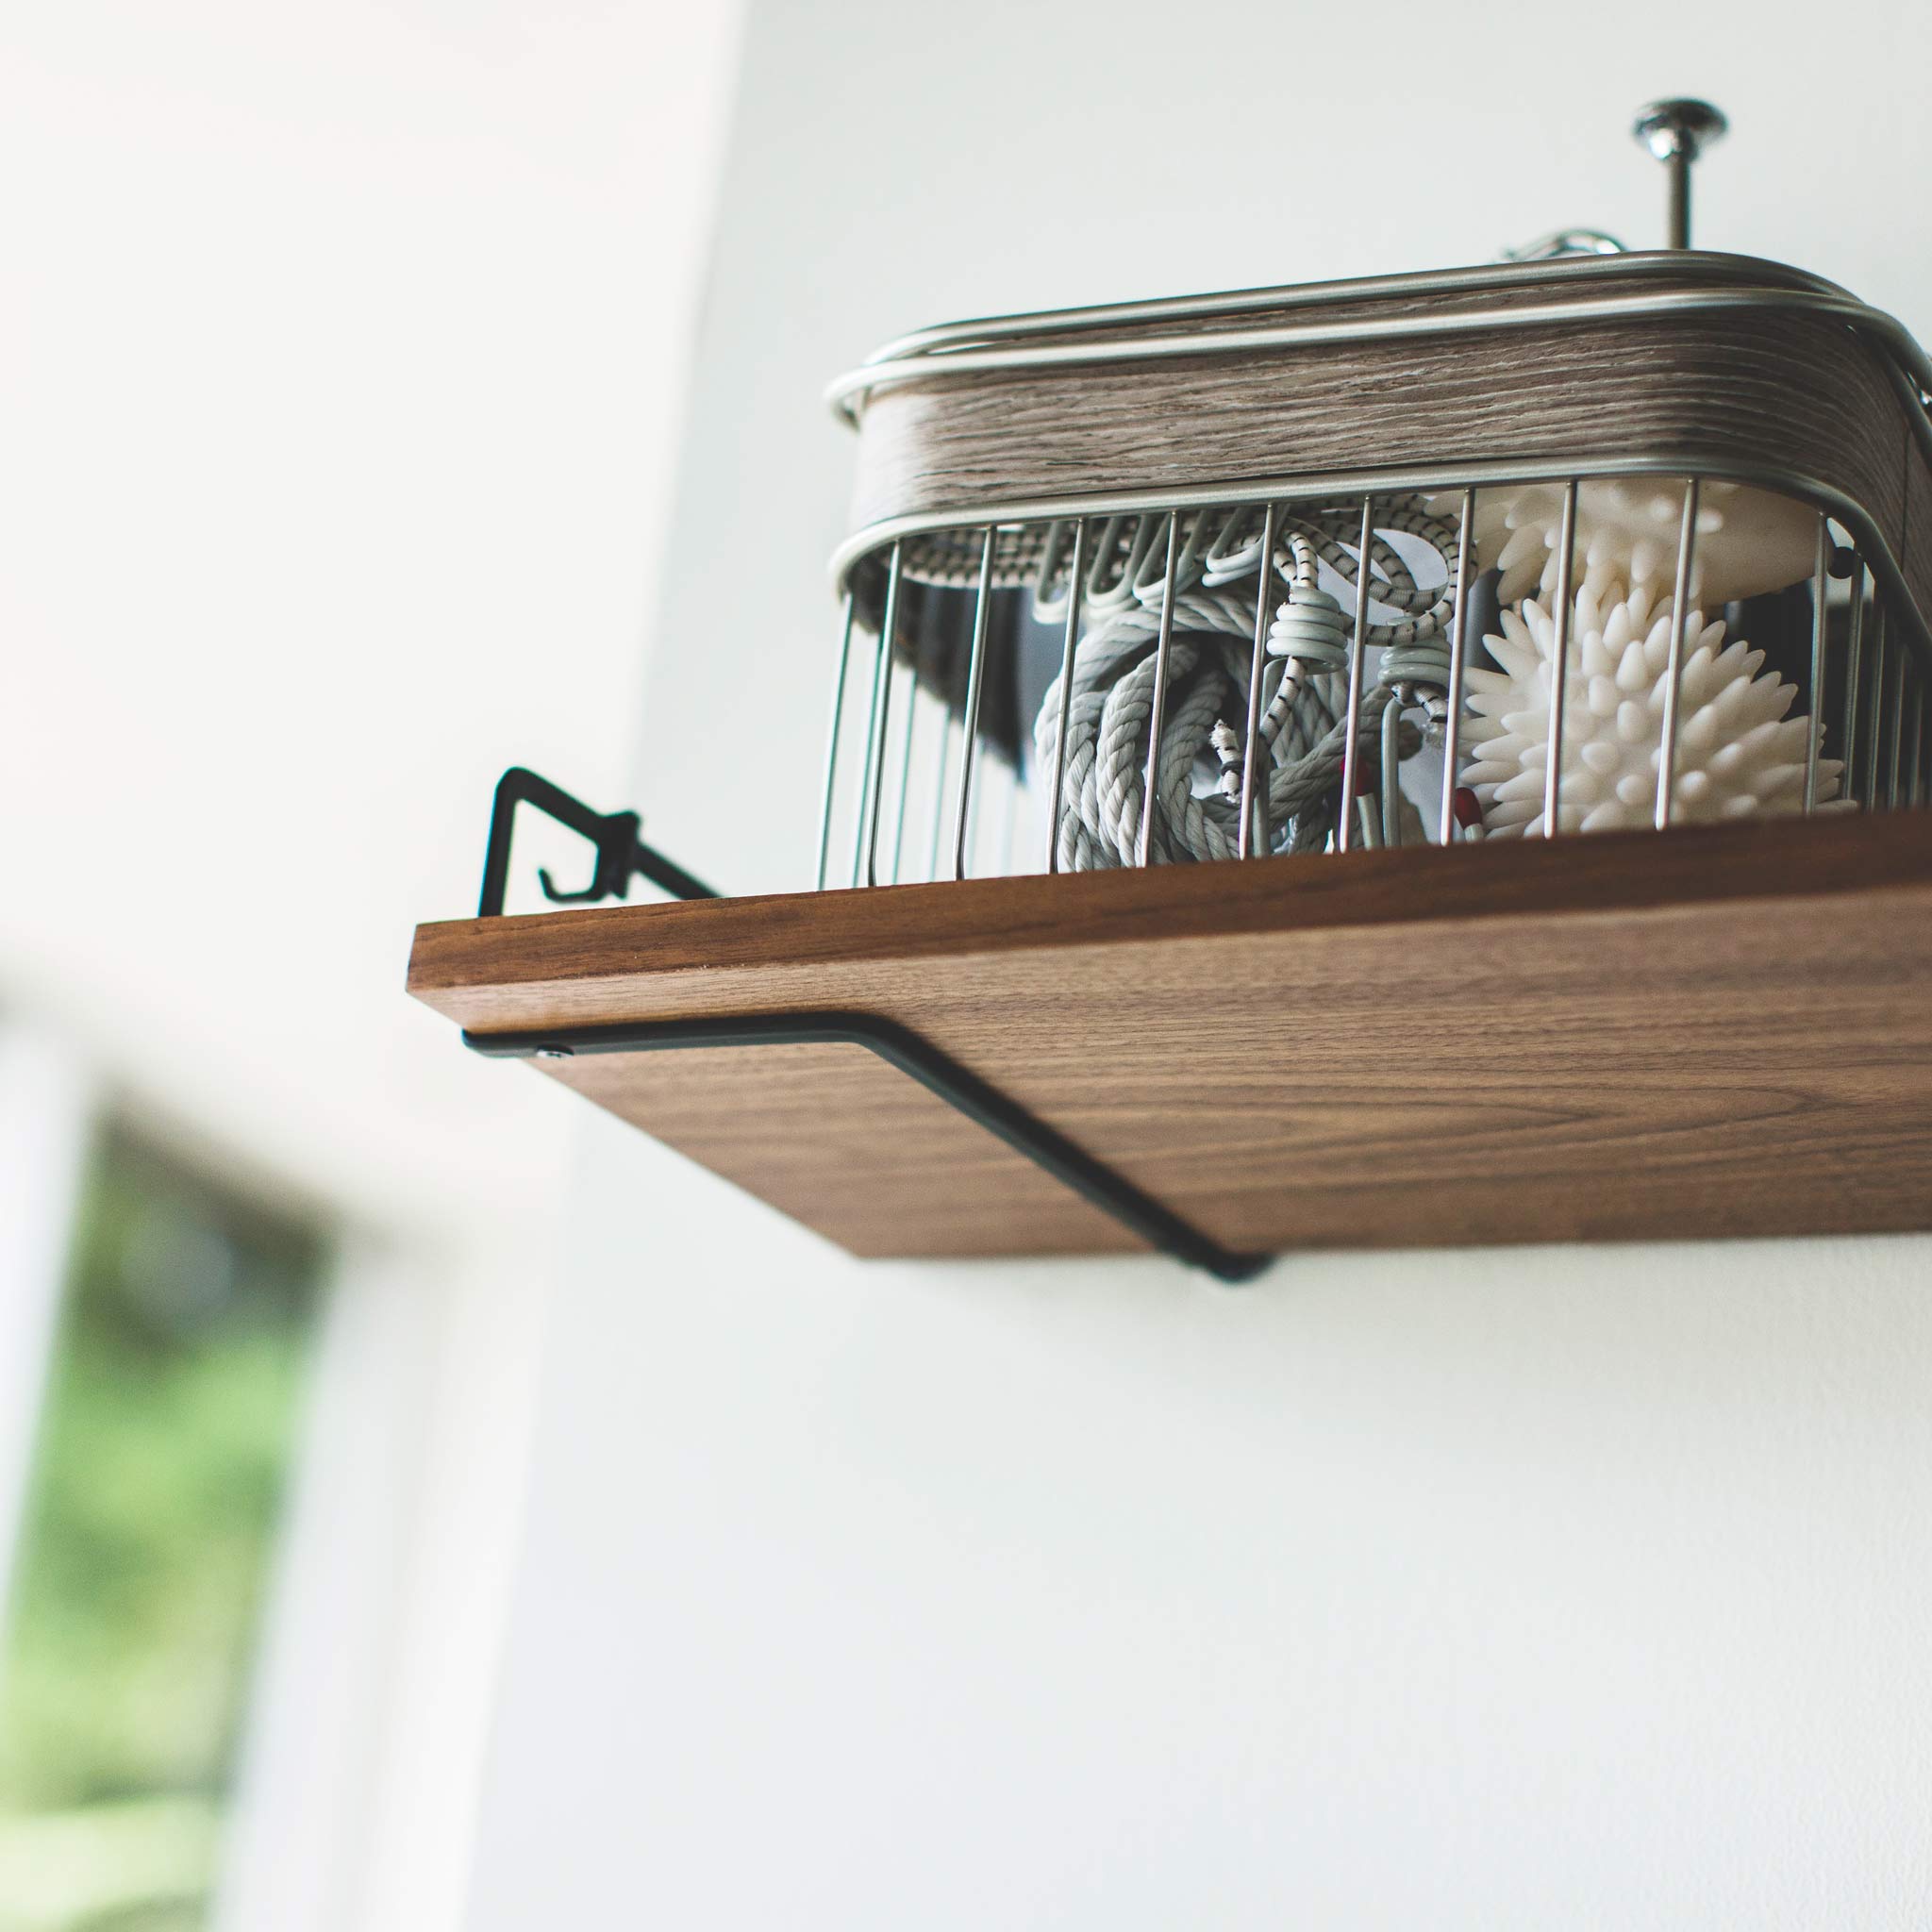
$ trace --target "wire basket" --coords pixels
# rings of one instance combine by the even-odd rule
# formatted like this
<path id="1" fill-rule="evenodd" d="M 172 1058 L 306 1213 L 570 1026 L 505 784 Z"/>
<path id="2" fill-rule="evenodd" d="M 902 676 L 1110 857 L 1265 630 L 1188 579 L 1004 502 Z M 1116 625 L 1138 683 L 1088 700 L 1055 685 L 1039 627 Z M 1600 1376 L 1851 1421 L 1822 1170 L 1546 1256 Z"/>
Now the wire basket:
<path id="1" fill-rule="evenodd" d="M 860 430 L 859 529 L 836 560 L 844 603 L 819 836 L 818 884 L 862 885 L 1686 825 L 1732 818 L 1915 808 L 1927 802 L 1932 555 L 1919 533 L 1932 506 L 1931 365 L 1899 325 L 1809 275 L 1740 258 L 1674 252 L 1553 260 L 963 324 L 895 341 L 834 388 L 835 405 Z"/>

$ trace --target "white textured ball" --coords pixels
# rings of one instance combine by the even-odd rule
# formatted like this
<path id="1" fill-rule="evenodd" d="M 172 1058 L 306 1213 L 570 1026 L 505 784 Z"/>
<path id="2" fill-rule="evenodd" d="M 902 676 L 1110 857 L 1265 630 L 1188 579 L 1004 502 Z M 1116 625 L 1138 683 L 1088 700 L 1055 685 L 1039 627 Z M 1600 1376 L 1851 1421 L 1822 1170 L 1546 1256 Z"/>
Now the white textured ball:
<path id="1" fill-rule="evenodd" d="M 1671 600 L 1646 586 L 1606 606 L 1586 587 L 1574 600 L 1566 675 L 1559 830 L 1645 828 L 1654 823 L 1671 627 Z M 1673 822 L 1708 822 L 1800 811 L 1812 722 L 1803 714 L 1788 717 L 1798 690 L 1774 674 L 1759 675 L 1764 656 L 1740 640 L 1724 646 L 1723 621 L 1707 624 L 1694 608 L 1686 622 L 1673 800 Z M 1555 626 L 1545 608 L 1532 600 L 1502 613 L 1503 636 L 1486 640 L 1501 671 L 1469 670 L 1472 763 L 1462 776 L 1480 801 L 1487 836 L 1534 836 L 1541 834 Z M 1836 798 L 1842 768 L 1838 760 L 1820 760 L 1819 801 Z"/>
<path id="2" fill-rule="evenodd" d="M 1707 480 L 1701 485 L 1690 595 L 1707 607 L 1782 589 L 1808 575 L 1814 567 L 1818 513 L 1781 495 L 1733 483 Z M 1577 581 L 1603 598 L 1626 592 L 1641 584 L 1673 584 L 1686 485 L 1681 478 L 1624 478 L 1585 481 L 1579 486 L 1576 526 Z M 1474 546 L 1479 567 L 1501 569 L 1500 602 L 1508 605 L 1534 591 L 1548 601 L 1557 580 L 1563 486 L 1555 482 L 1477 491 Z M 1440 496 L 1431 507 L 1452 516 L 1459 513 L 1459 496 Z"/>

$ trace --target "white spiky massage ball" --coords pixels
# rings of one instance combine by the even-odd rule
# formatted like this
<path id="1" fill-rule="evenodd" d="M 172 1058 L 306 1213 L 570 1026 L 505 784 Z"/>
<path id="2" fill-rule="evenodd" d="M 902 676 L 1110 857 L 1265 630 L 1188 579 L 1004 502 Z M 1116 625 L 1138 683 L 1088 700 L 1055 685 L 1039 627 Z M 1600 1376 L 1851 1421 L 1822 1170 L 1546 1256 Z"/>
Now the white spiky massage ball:
<path id="1" fill-rule="evenodd" d="M 1589 588 L 1575 597 L 1567 658 L 1559 830 L 1645 828 L 1654 823 L 1671 627 L 1671 598 L 1643 586 L 1605 607 Z M 1673 822 L 1709 822 L 1801 810 L 1811 720 L 1788 714 L 1799 691 L 1772 672 L 1758 675 L 1764 657 L 1741 640 L 1724 645 L 1724 625 L 1691 610 L 1686 624 L 1673 796 Z M 1463 775 L 1480 804 L 1485 836 L 1536 836 L 1541 834 L 1555 625 L 1542 605 L 1530 601 L 1502 613 L 1503 636 L 1485 640 L 1500 671 L 1469 670 L 1472 763 Z M 1817 798 L 1835 799 L 1842 769 L 1839 760 L 1820 760 Z"/>
<path id="2" fill-rule="evenodd" d="M 1737 484 L 1707 480 L 1701 485 L 1690 587 L 1692 597 L 1708 607 L 1785 588 L 1809 575 L 1815 564 L 1817 512 L 1778 494 Z M 1641 584 L 1673 583 L 1686 485 L 1680 478 L 1622 478 L 1586 481 L 1579 485 L 1576 524 L 1576 580 L 1605 600 Z M 1563 485 L 1541 483 L 1477 492 L 1474 538 L 1479 567 L 1501 569 L 1500 602 L 1509 605 L 1533 592 L 1548 602 L 1557 587 Z M 1459 497 L 1441 496 L 1431 506 L 1452 516 L 1459 511 Z"/>

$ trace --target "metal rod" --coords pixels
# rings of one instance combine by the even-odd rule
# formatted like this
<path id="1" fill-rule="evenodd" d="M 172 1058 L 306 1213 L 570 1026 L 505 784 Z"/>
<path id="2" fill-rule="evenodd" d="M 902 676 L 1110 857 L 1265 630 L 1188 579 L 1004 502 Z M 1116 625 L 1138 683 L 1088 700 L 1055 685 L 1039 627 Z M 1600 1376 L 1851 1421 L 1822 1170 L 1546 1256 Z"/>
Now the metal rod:
<path id="1" fill-rule="evenodd" d="M 1401 841 L 1399 767 L 1399 737 L 1401 717 L 1405 706 L 1392 692 L 1384 707 L 1381 724 L 1381 827 L 1383 843 L 1391 848 L 1399 846 Z"/>
<path id="2" fill-rule="evenodd" d="M 975 767 L 975 777 L 968 809 L 966 835 L 969 876 L 983 857 L 982 848 L 984 842 L 980 829 L 983 818 L 984 801 L 990 786 L 982 781 L 983 772 Z"/>
<path id="3" fill-rule="evenodd" d="M 1657 830 L 1668 830 L 1672 815 L 1685 640 L 1700 489 L 1700 480 L 1693 476 L 1687 482 L 1681 519 L 1674 590 L 1654 820 Z"/>
<path id="4" fill-rule="evenodd" d="M 1843 765 L 1840 796 L 1849 800 L 1856 795 L 1855 758 L 1857 750 L 1858 696 L 1862 667 L 1865 600 L 1865 576 L 1863 561 L 1856 559 L 1851 579 L 1845 686 L 1841 734 Z"/>
<path id="5" fill-rule="evenodd" d="M 1874 597 L 1873 611 L 1874 633 L 1871 684 L 1871 696 L 1867 719 L 1867 733 L 1870 742 L 1863 803 L 1868 810 L 1875 809 L 1877 802 L 1878 772 L 1882 743 L 1883 717 L 1883 695 L 1890 641 L 1886 608 L 1882 599 Z"/>
<path id="6" fill-rule="evenodd" d="M 1445 846 L 1456 839 L 1455 795 L 1458 773 L 1460 724 L 1465 697 L 1467 610 L 1475 492 L 1471 487 L 1463 491 L 1456 577 L 1447 714 L 1444 726 L 1443 774 L 1440 818 L 1440 842 Z"/>
<path id="7" fill-rule="evenodd" d="M 1266 506 L 1262 536 L 1250 680 L 1245 724 L 1238 839 L 1238 857 L 1245 860 L 1253 854 L 1255 815 L 1254 804 L 1257 744 L 1262 708 L 1261 696 L 1274 570 L 1274 558 L 1277 529 L 1277 506 L 1272 502 Z M 1267 839 L 1260 841 L 1265 851 Z"/>
<path id="8" fill-rule="evenodd" d="M 860 882 L 864 858 L 866 827 L 871 791 L 872 755 L 875 729 L 878 685 L 882 675 L 885 642 L 882 633 L 875 642 L 872 690 L 867 706 L 867 729 L 860 780 L 860 791 L 855 814 L 850 884 L 856 889 Z"/>
<path id="9" fill-rule="evenodd" d="M 1912 725 L 1908 802 L 1915 806 L 1923 800 L 1923 770 L 1922 758 L 1925 708 L 1924 679 L 1922 674 L 1914 673 L 1915 700 L 1912 707 Z"/>
<path id="10" fill-rule="evenodd" d="M 1831 547 L 1826 519 L 1822 512 L 1818 517 L 1812 596 L 1813 608 L 1810 673 L 1810 717 L 1804 783 L 1803 808 L 1807 816 L 1814 812 L 1817 805 L 1818 773 L 1824 726 L 1823 692 L 1828 618 L 1829 566 Z"/>
<path id="11" fill-rule="evenodd" d="M 1923 773 L 1925 803 L 1932 804 L 1932 749 L 1928 749 Z M 1926 727 L 1923 735 L 1928 740 L 1932 740 L 1932 702 L 1922 702 L 1921 712 L 1921 723 Z"/>
<path id="12" fill-rule="evenodd" d="M 1253 826 L 1254 857 L 1270 857 L 1274 850 L 1274 826 L 1272 800 L 1272 772 L 1264 771 L 1257 787 L 1253 802 Z M 1264 664 L 1262 683 L 1264 719 L 1268 708 L 1269 669 Z M 1288 665 L 1284 660 L 1274 681 L 1277 695 L 1288 675 Z"/>
<path id="13" fill-rule="evenodd" d="M 571 1058 L 583 1056 L 800 1044 L 860 1045 L 912 1079 L 1154 1247 L 1231 1283 L 1248 1280 L 1273 1257 L 1230 1250 L 1079 1147 L 1005 1092 L 960 1065 L 922 1036 L 894 1020 L 853 1010 L 791 1012 L 567 1027 L 530 1032 L 461 1035 L 466 1048 L 491 1058 Z"/>
<path id="14" fill-rule="evenodd" d="M 1919 706 L 1919 722 L 1923 727 L 1921 737 L 1924 741 L 1924 759 L 1919 768 L 1919 803 L 1932 805 L 1932 697 L 1922 697 Z"/>
<path id="15" fill-rule="evenodd" d="M 928 881 L 939 880 L 944 820 L 945 784 L 953 735 L 953 712 L 948 705 L 943 710 L 941 726 L 939 752 L 935 775 L 930 831 L 927 874 Z"/>
<path id="16" fill-rule="evenodd" d="M 855 822 L 851 884 L 855 889 L 860 884 L 865 858 L 867 833 L 873 795 L 874 751 L 880 729 L 880 707 L 887 694 L 882 687 L 889 679 L 890 625 L 882 619 L 875 641 L 872 685 L 867 707 L 867 730 L 861 774 L 861 787 Z M 900 543 L 895 541 L 890 554 L 889 577 L 894 593 L 900 558 Z M 895 596 L 889 596 L 889 603 L 895 604 Z"/>
<path id="17" fill-rule="evenodd" d="M 914 741 L 917 728 L 921 680 L 916 660 L 912 666 L 912 680 L 907 705 L 906 722 L 899 773 L 890 874 L 894 884 L 901 881 L 901 864 Z"/>
<path id="18" fill-rule="evenodd" d="M 1383 842 L 1380 832 L 1381 817 L 1376 798 L 1372 791 L 1366 791 L 1355 801 L 1356 815 L 1358 819 L 1363 850 L 1378 850 Z"/>
<path id="19" fill-rule="evenodd" d="M 1063 807 L 1063 792 L 1074 676 L 1086 563 L 1087 519 L 1082 518 L 1075 521 L 1060 675 L 1060 703 L 1047 834 L 1047 870 L 1050 874 L 1058 872 L 1058 846 Z"/>
<path id="20" fill-rule="evenodd" d="M 1142 809 L 1137 842 L 1137 864 L 1143 868 L 1151 862 L 1160 742 L 1164 727 L 1166 690 L 1172 641 L 1174 610 L 1180 543 L 1180 510 L 1169 511 L 1163 597 L 1150 702 L 1148 752 L 1144 778 Z"/>
<path id="21" fill-rule="evenodd" d="M 1890 710 L 1890 726 L 1887 801 L 1887 810 L 1895 810 L 1899 808 L 1903 738 L 1906 668 L 1905 654 L 1903 648 L 1894 654 L 1897 667 L 1893 698 Z"/>
<path id="22" fill-rule="evenodd" d="M 1374 496 L 1363 496 L 1358 554 L 1356 609 L 1350 657 L 1341 781 L 1342 798 L 1337 820 L 1336 849 L 1342 854 L 1349 850 L 1354 821 L 1362 677 L 1370 603 L 1371 550 L 1374 535 Z"/>
<path id="23" fill-rule="evenodd" d="M 956 843 L 956 880 L 967 877 L 973 785 L 983 688 L 983 677 L 991 603 L 991 585 L 997 526 L 989 524 L 985 529 L 974 612 L 963 730 Z"/>
<path id="24" fill-rule="evenodd" d="M 895 635 L 902 564 L 902 544 L 894 542 L 890 556 L 887 590 L 879 640 L 879 662 L 882 674 L 875 678 L 874 725 L 869 738 L 869 763 L 873 769 L 869 817 L 865 830 L 865 876 L 868 887 L 878 884 L 876 861 L 879 821 L 882 813 L 891 691 L 892 677 L 891 646 Z M 871 757 L 875 738 L 875 759 Z"/>
<path id="25" fill-rule="evenodd" d="M 1667 246 L 1674 250 L 1688 250 L 1690 245 L 1690 153 L 1681 148 L 1670 157 L 1667 162 L 1669 189 Z"/>
<path id="26" fill-rule="evenodd" d="M 829 718 L 816 868 L 816 889 L 824 891 L 826 884 L 838 754 L 844 692 L 855 618 L 856 596 L 849 591 L 844 600 L 842 625 Z"/>
<path id="27" fill-rule="evenodd" d="M 503 914 L 508 887 L 518 806 L 532 807 L 573 830 L 595 846 L 596 858 L 591 885 L 584 891 L 564 891 L 557 887 L 547 868 L 538 868 L 538 878 L 545 898 L 554 904 L 592 904 L 608 897 L 624 898 L 632 874 L 640 874 L 678 899 L 710 899 L 720 895 L 639 837 L 641 820 L 636 812 L 599 813 L 541 774 L 521 766 L 505 771 L 494 791 L 477 917 L 488 920 Z"/>
<path id="28" fill-rule="evenodd" d="M 1910 746 L 1904 797 L 1907 805 L 1911 808 L 1919 803 L 1921 785 L 1921 760 L 1924 714 L 1923 675 L 1916 664 L 1907 663 L 1905 679 L 1911 691 L 1911 700 L 1907 704 L 1902 693 L 1901 729 L 1905 729 L 1903 720 L 1908 715 L 1910 723 Z"/>
<path id="29" fill-rule="evenodd" d="M 1722 139 L 1727 130 L 1726 118 L 1707 102 L 1684 97 L 1654 102 L 1641 110 L 1632 133 L 1666 168 L 1669 185 L 1668 248 L 1686 251 L 1690 245 L 1690 167 L 1705 147 Z"/>
<path id="30" fill-rule="evenodd" d="M 1557 837 L 1562 765 L 1564 712 L 1567 688 L 1567 662 L 1572 619 L 1574 565 L 1578 481 L 1573 477 L 1566 484 L 1561 515 L 1548 729 L 1548 758 L 1544 787 L 1543 837 Z"/>

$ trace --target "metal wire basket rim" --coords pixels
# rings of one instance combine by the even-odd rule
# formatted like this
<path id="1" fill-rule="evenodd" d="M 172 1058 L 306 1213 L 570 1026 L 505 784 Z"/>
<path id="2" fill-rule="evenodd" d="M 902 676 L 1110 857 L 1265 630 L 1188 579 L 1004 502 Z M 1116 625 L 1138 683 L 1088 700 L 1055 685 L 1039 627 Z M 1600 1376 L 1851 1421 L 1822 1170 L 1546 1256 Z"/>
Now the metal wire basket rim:
<path id="1" fill-rule="evenodd" d="M 868 367 L 922 355 L 940 355 L 997 340 L 1100 326 L 1233 314 L 1262 308 L 1311 307 L 1388 295 L 1414 295 L 1568 282 L 1665 275 L 1707 277 L 1716 283 L 1741 280 L 1847 297 L 1851 291 L 1813 273 L 1770 259 L 1718 251 L 1650 250 L 1624 252 L 1616 256 L 1524 260 L 1272 286 L 1191 296 L 1141 299 L 961 320 L 924 327 L 891 340 L 864 358 Z"/>
<path id="2" fill-rule="evenodd" d="M 1557 458 L 1528 465 L 1447 464 L 1422 468 L 1267 478 L 1236 484 L 1009 502 L 908 515 L 882 521 L 854 533 L 836 550 L 830 565 L 835 592 L 848 594 L 854 570 L 902 539 L 946 530 L 994 528 L 1108 516 L 1230 508 L 1270 502 L 1290 504 L 1547 483 L 1645 476 L 1688 477 L 1762 488 L 1799 501 L 1833 519 L 1849 534 L 1896 613 L 1906 621 L 1913 649 L 1932 665 L 1932 627 L 1913 598 L 1893 552 L 1868 513 L 1844 493 L 1812 477 L 1766 466 L 1690 459 L 1681 454 L 1600 465 L 1584 458 Z"/>
<path id="3" fill-rule="evenodd" d="M 884 386 L 960 374 L 1157 360 L 1236 352 L 1502 331 L 1537 326 L 1750 310 L 1774 310 L 1841 321 L 1872 341 L 1905 377 L 1912 407 L 1907 419 L 1932 457 L 1932 422 L 1927 419 L 1924 396 L 1932 388 L 1932 359 L 1897 319 L 1848 296 L 1794 290 L 1741 288 L 1614 295 L 1507 308 L 1476 308 L 1371 318 L 1345 323 L 1321 322 L 1184 335 L 1124 337 L 1115 341 L 1028 344 L 1007 348 L 971 349 L 862 367 L 840 378 L 827 393 L 834 409 L 856 426 L 861 400 Z"/>

